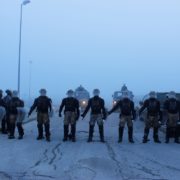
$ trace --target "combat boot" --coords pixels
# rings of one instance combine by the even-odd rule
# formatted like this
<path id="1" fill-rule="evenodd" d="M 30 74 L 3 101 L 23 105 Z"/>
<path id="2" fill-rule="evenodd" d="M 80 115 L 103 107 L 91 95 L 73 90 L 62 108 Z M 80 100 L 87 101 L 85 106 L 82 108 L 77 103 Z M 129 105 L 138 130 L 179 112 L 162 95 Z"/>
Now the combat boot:
<path id="1" fill-rule="evenodd" d="M 71 140 L 72 140 L 72 132 L 68 134 L 68 139 Z"/>
<path id="2" fill-rule="evenodd" d="M 118 143 L 121 143 L 122 141 L 123 135 L 124 127 L 119 127 L 119 136 Z"/>
<path id="3" fill-rule="evenodd" d="M 45 128 L 46 137 L 46 141 L 50 142 L 50 134 L 51 136 L 50 130 L 50 126 L 49 122 L 44 124 Z"/>
<path id="4" fill-rule="evenodd" d="M 161 143 L 160 139 L 159 141 L 158 132 L 158 128 L 156 128 L 158 127 L 154 128 L 153 136 L 155 144 L 156 143 Z"/>
<path id="5" fill-rule="evenodd" d="M 47 136 L 46 139 L 47 143 L 48 142 L 52 141 L 50 140 L 50 136 Z"/>
<path id="6" fill-rule="evenodd" d="M 99 126 L 99 128 L 100 140 L 103 144 L 105 142 L 104 139 L 104 126 L 102 125 Z"/>
<path id="7" fill-rule="evenodd" d="M 146 143 L 148 142 L 147 137 L 143 137 L 143 141 L 141 142 Z"/>
<path id="8" fill-rule="evenodd" d="M 10 135 L 9 134 L 8 139 L 15 139 L 15 136 L 14 135 Z"/>
<path id="9" fill-rule="evenodd" d="M 179 139 L 175 139 L 175 141 L 174 142 L 178 144 L 180 144 Z"/>
<path id="10" fill-rule="evenodd" d="M 6 118 L 3 118 L 1 123 L 2 131 L 1 129 L 2 133 L 3 134 L 7 134 L 8 133 L 6 127 Z"/>
<path id="11" fill-rule="evenodd" d="M 74 124 L 72 125 L 71 126 L 71 131 L 72 139 L 71 137 L 72 142 L 76 142 L 76 136 L 75 138 L 76 132 L 76 125 Z"/>
<path id="12" fill-rule="evenodd" d="M 145 127 L 144 132 L 143 143 L 147 143 L 148 142 L 149 128 Z"/>
<path id="13" fill-rule="evenodd" d="M 169 138 L 166 138 L 165 143 L 168 144 L 169 142 Z"/>
<path id="14" fill-rule="evenodd" d="M 10 126 L 10 130 L 9 139 L 14 139 L 16 137 L 14 136 L 15 130 L 15 123 L 11 123 Z"/>
<path id="15" fill-rule="evenodd" d="M 154 142 L 157 143 L 161 143 L 161 141 L 157 138 L 158 139 L 154 139 Z"/>
<path id="16" fill-rule="evenodd" d="M 38 135 L 37 140 L 42 140 L 44 138 L 43 135 L 43 125 L 41 124 L 39 124 L 37 125 L 38 129 Z"/>
<path id="17" fill-rule="evenodd" d="M 23 139 L 23 135 L 19 135 L 18 138 L 19 140 Z"/>
<path id="18" fill-rule="evenodd" d="M 17 126 L 19 135 L 18 139 L 21 140 L 19 139 L 23 139 L 24 131 L 23 126 L 22 128 L 22 123 L 17 123 Z"/>
<path id="19" fill-rule="evenodd" d="M 64 142 L 68 140 L 68 125 L 64 125 L 64 136 L 63 140 Z"/>
<path id="20" fill-rule="evenodd" d="M 39 140 L 45 139 L 43 138 L 45 137 L 41 136 L 38 135 L 36 139 Z"/>
<path id="21" fill-rule="evenodd" d="M 169 143 L 170 133 L 170 128 L 168 126 L 166 129 L 166 138 L 165 143 Z"/>
<path id="22" fill-rule="evenodd" d="M 174 142 L 178 144 L 180 143 L 179 140 L 178 127 L 176 127 L 175 132 L 175 138 Z"/>
<path id="23" fill-rule="evenodd" d="M 6 130 L 2 130 L 2 134 L 8 134 L 8 131 Z"/>
<path id="24" fill-rule="evenodd" d="M 128 127 L 128 135 L 129 141 L 130 143 L 134 143 L 133 136 L 133 127 Z"/>
<path id="25" fill-rule="evenodd" d="M 87 142 L 92 142 L 93 135 L 94 129 L 94 125 L 89 125 L 89 136 Z"/>

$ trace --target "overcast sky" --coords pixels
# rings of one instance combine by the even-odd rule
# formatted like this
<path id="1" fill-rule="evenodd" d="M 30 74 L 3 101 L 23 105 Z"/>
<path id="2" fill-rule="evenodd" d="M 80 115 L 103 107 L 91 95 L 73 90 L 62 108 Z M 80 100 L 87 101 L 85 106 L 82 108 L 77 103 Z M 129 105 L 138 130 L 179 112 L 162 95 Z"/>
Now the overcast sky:
<path id="1" fill-rule="evenodd" d="M 39 88 L 43 87 L 47 88 L 49 96 L 61 98 L 69 88 L 74 89 L 81 84 L 87 88 L 91 93 L 94 88 L 98 88 L 102 91 L 101 95 L 107 98 L 111 98 L 113 91 L 119 90 L 125 82 L 129 89 L 133 91 L 135 95 L 145 94 L 151 90 L 162 91 L 169 91 L 171 90 L 180 91 L 180 84 L 179 80 L 180 74 L 180 0 L 31 0 L 31 3 L 23 7 L 22 48 L 22 55 L 21 94 L 28 96 L 29 86 L 29 73 L 30 65 L 29 61 L 32 61 L 31 90 L 31 95 L 38 95 Z M 20 6 L 21 0 L 0 0 L 0 60 L 1 64 L 0 77 L 0 88 L 4 89 L 8 88 L 13 89 L 17 89 L 17 73 L 19 30 Z"/>

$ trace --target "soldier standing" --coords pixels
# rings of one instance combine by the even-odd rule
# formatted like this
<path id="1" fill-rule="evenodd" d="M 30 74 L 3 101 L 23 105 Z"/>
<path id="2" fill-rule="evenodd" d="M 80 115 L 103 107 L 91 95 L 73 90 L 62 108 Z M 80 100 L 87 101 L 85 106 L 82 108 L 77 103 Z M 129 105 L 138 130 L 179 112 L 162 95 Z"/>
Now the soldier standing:
<path id="1" fill-rule="evenodd" d="M 142 112 L 146 109 L 147 109 L 147 116 L 145 120 L 145 127 L 144 132 L 143 143 L 147 143 L 148 139 L 149 132 L 151 127 L 153 127 L 154 130 L 153 133 L 154 142 L 157 143 L 161 143 L 158 136 L 159 125 L 161 124 L 162 117 L 162 113 L 160 109 L 160 103 L 157 99 L 156 96 L 156 92 L 153 91 L 149 93 L 150 98 L 146 100 L 143 104 L 143 105 L 139 111 L 139 116 L 140 116 Z"/>
<path id="2" fill-rule="evenodd" d="M 133 120 L 137 119 L 136 118 L 136 113 L 134 107 L 134 102 L 130 100 L 129 93 L 128 91 L 124 92 L 123 91 L 122 98 L 108 113 L 109 115 L 115 111 L 119 108 L 120 108 L 120 113 L 121 111 L 119 118 L 120 116 L 119 131 L 119 138 L 118 142 L 121 143 L 122 141 L 124 128 L 126 123 L 127 123 L 128 129 L 128 138 L 130 143 L 134 143 L 133 136 Z"/>
<path id="3" fill-rule="evenodd" d="M 7 109 L 8 109 L 9 117 L 9 126 L 10 130 L 9 139 L 14 139 L 15 137 L 14 138 L 15 128 L 17 124 L 17 126 L 19 135 L 18 139 L 22 139 L 24 134 L 24 130 L 22 126 L 22 123 L 18 123 L 16 124 L 17 120 L 18 116 L 18 108 L 20 108 L 24 107 L 24 102 L 18 97 L 18 93 L 17 91 L 13 91 L 12 94 L 12 98 L 9 103 Z"/>
<path id="4" fill-rule="evenodd" d="M 166 141 L 164 142 L 169 143 L 169 139 L 170 137 L 171 131 L 175 132 L 174 135 L 175 139 L 174 141 L 175 143 L 179 143 L 178 126 L 178 125 L 180 118 L 180 103 L 177 99 L 176 97 L 176 93 L 172 91 L 168 94 L 168 99 L 165 101 L 164 106 L 164 110 L 167 112 L 168 116 L 166 131 Z"/>
<path id="5" fill-rule="evenodd" d="M 52 102 L 50 98 L 46 96 L 46 89 L 42 89 L 38 92 L 40 92 L 40 96 L 39 97 L 35 99 L 34 103 L 30 109 L 29 114 L 28 112 L 28 117 L 30 116 L 32 112 L 36 109 L 37 113 L 37 119 L 38 135 L 37 140 L 42 140 L 44 138 L 43 133 L 43 124 L 45 128 L 46 138 L 47 141 L 50 141 L 50 123 L 49 114 L 52 110 L 51 102 L 52 104 Z"/>
<path id="6" fill-rule="evenodd" d="M 3 99 L 3 92 L 0 88 L 0 116 L 1 126 L 2 134 L 7 134 L 7 132 L 5 126 L 6 122 L 4 121 L 6 120 L 5 117 L 6 112 L 5 107 L 5 103 Z"/>
<path id="7" fill-rule="evenodd" d="M 72 90 L 68 90 L 67 93 L 67 98 L 65 98 L 63 99 L 59 109 L 59 117 L 62 117 L 62 114 L 61 114 L 64 107 L 64 136 L 63 141 L 67 141 L 68 140 L 69 126 L 70 124 L 71 128 L 71 136 L 72 142 L 75 142 L 76 140 L 76 122 L 79 118 L 80 113 L 79 110 L 79 101 L 75 98 L 73 97 L 74 93 L 74 91 Z"/>
<path id="8" fill-rule="evenodd" d="M 89 99 L 88 104 L 84 112 L 81 116 L 84 118 L 91 107 L 90 121 L 89 124 L 89 135 L 88 142 L 92 142 L 93 134 L 96 121 L 99 127 L 100 141 L 104 143 L 104 131 L 103 120 L 107 119 L 106 118 L 106 113 L 104 100 L 100 97 L 99 98 L 100 90 L 98 89 L 94 89 L 93 93 L 94 97 Z"/>
<path id="9" fill-rule="evenodd" d="M 10 102 L 12 98 L 12 94 L 11 90 L 8 89 L 4 92 L 6 92 L 6 96 L 3 98 L 4 104 L 5 102 L 6 115 L 4 119 L 2 121 L 2 130 L 3 134 L 5 134 L 9 133 L 10 129 L 9 114 L 8 110 L 9 102 Z"/>

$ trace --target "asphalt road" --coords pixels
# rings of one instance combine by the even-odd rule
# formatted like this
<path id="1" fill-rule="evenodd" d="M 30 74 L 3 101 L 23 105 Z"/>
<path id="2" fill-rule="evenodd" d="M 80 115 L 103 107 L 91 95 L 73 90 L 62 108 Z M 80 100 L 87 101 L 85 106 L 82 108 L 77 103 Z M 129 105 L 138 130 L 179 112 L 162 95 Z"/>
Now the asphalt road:
<path id="1" fill-rule="evenodd" d="M 152 131 L 149 135 L 150 141 L 146 144 L 142 144 L 143 130 L 143 123 L 139 121 L 134 122 L 134 136 L 135 144 L 129 144 L 127 137 L 127 127 L 124 133 L 123 143 L 119 144 L 117 143 L 118 137 L 118 114 L 115 113 L 110 116 L 105 123 L 105 137 L 106 143 L 100 143 L 97 125 L 94 134 L 94 140 L 91 144 L 86 142 L 88 135 L 88 115 L 83 121 L 80 119 L 77 124 L 77 143 L 67 142 L 62 142 L 63 134 L 63 119 L 56 116 L 51 119 L 51 142 L 46 142 L 45 140 L 39 141 L 36 140 L 37 133 L 36 120 L 24 125 L 25 131 L 25 135 L 23 140 L 9 140 L 6 135 L 0 135 L 0 180 L 12 179 L 15 180 L 51 180 L 55 179 L 62 180 L 124 180 L 160 180 L 164 179 L 173 180 L 180 180 L 180 145 L 173 143 L 173 139 L 170 144 L 163 143 L 159 144 L 155 144 L 152 139 Z M 164 134 L 160 131 L 160 138 L 164 143 Z"/>

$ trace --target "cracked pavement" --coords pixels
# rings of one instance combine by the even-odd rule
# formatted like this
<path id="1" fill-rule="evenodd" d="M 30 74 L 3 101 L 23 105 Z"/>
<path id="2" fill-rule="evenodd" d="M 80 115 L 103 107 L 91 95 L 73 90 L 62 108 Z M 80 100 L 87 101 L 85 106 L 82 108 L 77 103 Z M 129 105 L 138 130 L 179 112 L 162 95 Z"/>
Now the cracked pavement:
<path id="1" fill-rule="evenodd" d="M 135 122 L 134 127 L 134 134 L 135 144 L 129 144 L 127 136 L 127 127 L 124 133 L 123 143 L 119 144 L 117 142 L 118 134 L 118 114 L 114 113 L 105 123 L 105 137 L 106 143 L 99 142 L 99 135 L 97 126 L 95 127 L 94 140 L 91 144 L 86 142 L 88 135 L 88 117 L 83 121 L 79 119 L 77 126 L 77 143 L 67 142 L 62 142 L 63 134 L 63 120 L 56 116 L 51 119 L 51 124 L 52 142 L 46 142 L 45 140 L 39 141 L 36 140 L 37 132 L 36 123 L 35 121 L 25 124 L 25 135 L 23 140 L 8 140 L 6 136 L 0 134 L 1 153 L 0 170 L 0 179 L 5 180 L 51 180 L 55 179 L 72 180 L 107 180 L 180 180 L 180 145 L 172 143 L 173 141 L 169 144 L 155 144 L 152 140 L 152 133 L 149 134 L 150 142 L 146 144 L 142 144 L 143 130 L 143 123 L 138 121 Z M 160 131 L 160 139 L 164 142 L 164 134 Z"/>

